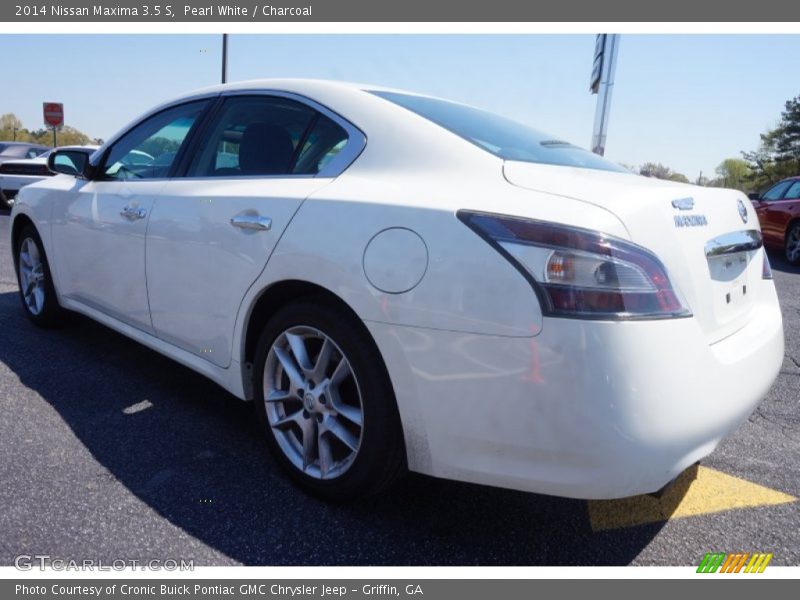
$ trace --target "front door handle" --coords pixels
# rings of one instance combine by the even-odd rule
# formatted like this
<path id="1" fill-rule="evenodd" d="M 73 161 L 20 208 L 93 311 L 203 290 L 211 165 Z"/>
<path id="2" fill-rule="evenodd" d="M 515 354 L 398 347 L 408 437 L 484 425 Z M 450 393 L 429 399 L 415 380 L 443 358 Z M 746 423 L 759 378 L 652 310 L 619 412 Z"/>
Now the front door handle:
<path id="1" fill-rule="evenodd" d="M 120 215 L 127 219 L 132 221 L 145 218 L 147 214 L 146 209 L 142 208 L 135 207 L 127 205 L 120 211 Z"/>
<path id="2" fill-rule="evenodd" d="M 263 231 L 270 230 L 272 223 L 270 218 L 251 214 L 242 214 L 231 218 L 230 223 L 235 227 L 251 230 Z"/>

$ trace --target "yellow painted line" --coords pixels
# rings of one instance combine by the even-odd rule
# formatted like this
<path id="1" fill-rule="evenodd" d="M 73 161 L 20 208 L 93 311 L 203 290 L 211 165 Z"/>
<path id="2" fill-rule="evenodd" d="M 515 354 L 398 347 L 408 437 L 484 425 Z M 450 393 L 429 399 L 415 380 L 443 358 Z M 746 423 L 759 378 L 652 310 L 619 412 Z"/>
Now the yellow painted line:
<path id="1" fill-rule="evenodd" d="M 767 554 L 758 572 L 762 574 L 773 557 L 773 553 L 768 553 L 770 554 Z"/>
<path id="2" fill-rule="evenodd" d="M 588 508 L 591 526 L 594 531 L 608 530 L 664 521 L 671 519 L 715 513 L 736 509 L 782 504 L 797 501 L 796 497 L 702 466 L 695 466 L 683 473 L 661 498 L 646 495 L 614 500 L 588 501 Z"/>

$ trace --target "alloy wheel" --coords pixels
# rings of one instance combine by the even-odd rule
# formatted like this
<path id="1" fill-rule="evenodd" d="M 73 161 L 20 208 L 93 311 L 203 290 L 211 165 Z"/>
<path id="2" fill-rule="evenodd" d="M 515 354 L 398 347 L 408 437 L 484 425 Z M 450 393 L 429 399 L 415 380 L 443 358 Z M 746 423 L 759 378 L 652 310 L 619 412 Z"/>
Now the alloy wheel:
<path id="1" fill-rule="evenodd" d="M 19 258 L 19 269 L 21 290 L 26 307 L 32 315 L 39 315 L 44 308 L 45 296 L 45 283 L 44 266 L 39 248 L 35 240 L 27 236 L 20 245 Z"/>
<path id="2" fill-rule="evenodd" d="M 787 237 L 785 250 L 786 258 L 790 262 L 795 263 L 800 261 L 800 224 L 799 224 L 792 227 Z"/>
<path id="3" fill-rule="evenodd" d="M 263 383 L 265 409 L 268 423 L 282 452 L 298 470 L 316 479 L 329 480 L 341 476 L 353 463 L 360 449 L 364 425 L 364 409 L 358 381 L 349 361 L 335 341 L 318 329 L 306 326 L 294 326 L 278 335 L 267 354 Z"/>

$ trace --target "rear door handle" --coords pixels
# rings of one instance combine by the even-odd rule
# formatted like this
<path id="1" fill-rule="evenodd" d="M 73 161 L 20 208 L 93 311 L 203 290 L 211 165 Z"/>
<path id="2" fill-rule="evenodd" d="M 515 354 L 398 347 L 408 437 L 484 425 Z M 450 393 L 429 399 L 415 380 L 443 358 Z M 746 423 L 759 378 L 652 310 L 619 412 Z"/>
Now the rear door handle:
<path id="1" fill-rule="evenodd" d="M 132 221 L 145 218 L 147 214 L 146 209 L 142 208 L 132 207 L 134 206 L 127 205 L 120 211 L 120 215 L 127 219 Z"/>
<path id="2" fill-rule="evenodd" d="M 263 231 L 270 230 L 272 225 L 271 218 L 258 215 L 248 214 L 242 214 L 231 218 L 230 223 L 235 227 L 252 230 Z"/>

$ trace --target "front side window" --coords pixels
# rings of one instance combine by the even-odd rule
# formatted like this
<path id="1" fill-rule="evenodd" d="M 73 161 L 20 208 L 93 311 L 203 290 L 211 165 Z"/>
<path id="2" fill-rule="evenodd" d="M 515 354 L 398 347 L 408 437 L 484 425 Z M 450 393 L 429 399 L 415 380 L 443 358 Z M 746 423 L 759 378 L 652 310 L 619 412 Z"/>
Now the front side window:
<path id="1" fill-rule="evenodd" d="M 189 176 L 202 177 L 269 176 L 295 174 L 317 174 L 347 142 L 347 134 L 341 127 L 309 106 L 287 98 L 264 96 L 242 96 L 228 98 L 215 121 L 203 146 L 190 167 Z"/>
<path id="2" fill-rule="evenodd" d="M 131 180 L 167 177 L 181 147 L 208 102 L 203 100 L 170 108 L 151 117 L 136 126 L 115 142 L 105 160 L 103 170 L 103 178 L 114 180 Z"/>
<path id="3" fill-rule="evenodd" d="M 429 120 L 489 152 L 503 159 L 556 165 L 588 168 L 629 173 L 625 168 L 584 149 L 553 137 L 526 125 L 480 109 L 435 98 L 400 93 L 376 91 L 372 94 L 392 102 Z"/>
<path id="4" fill-rule="evenodd" d="M 781 199 L 783 197 L 784 193 L 789 187 L 792 183 L 788 181 L 780 182 L 771 188 L 762 196 L 762 200 L 767 201 L 773 201 Z"/>

